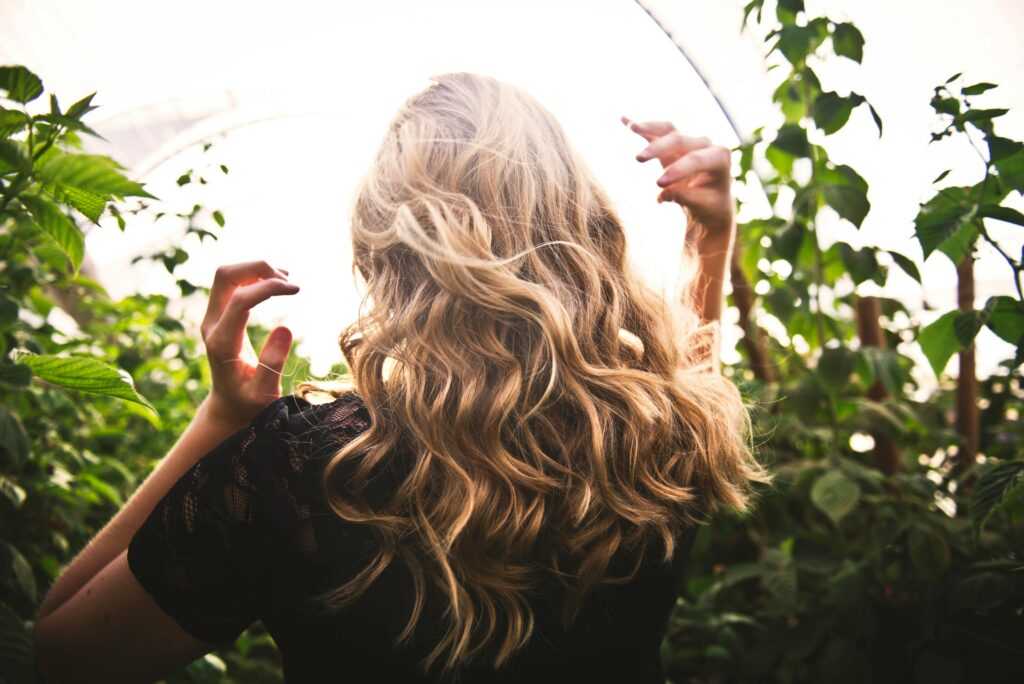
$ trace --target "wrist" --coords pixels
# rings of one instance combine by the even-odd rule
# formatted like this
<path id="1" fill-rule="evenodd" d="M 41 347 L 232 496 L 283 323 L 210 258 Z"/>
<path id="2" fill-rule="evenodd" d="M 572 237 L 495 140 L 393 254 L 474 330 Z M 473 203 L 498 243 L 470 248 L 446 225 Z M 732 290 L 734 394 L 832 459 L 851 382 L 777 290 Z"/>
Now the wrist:
<path id="1" fill-rule="evenodd" d="M 237 409 L 232 408 L 218 395 L 211 391 L 202 401 L 197 412 L 197 416 L 212 427 L 227 434 L 232 434 L 247 425 L 249 421 L 239 417 Z"/>

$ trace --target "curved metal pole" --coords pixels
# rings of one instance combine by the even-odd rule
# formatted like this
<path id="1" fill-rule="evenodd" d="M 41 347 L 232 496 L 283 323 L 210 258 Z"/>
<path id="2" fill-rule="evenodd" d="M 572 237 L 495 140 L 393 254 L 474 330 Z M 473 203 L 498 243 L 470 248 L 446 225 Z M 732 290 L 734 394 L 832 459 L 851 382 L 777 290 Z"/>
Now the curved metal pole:
<path id="1" fill-rule="evenodd" d="M 745 136 L 728 109 L 711 84 L 705 74 L 684 46 L 649 7 L 641 0 L 634 0 L 636 5 L 641 8 L 662 32 L 673 44 L 701 80 L 740 142 L 744 142 Z"/>

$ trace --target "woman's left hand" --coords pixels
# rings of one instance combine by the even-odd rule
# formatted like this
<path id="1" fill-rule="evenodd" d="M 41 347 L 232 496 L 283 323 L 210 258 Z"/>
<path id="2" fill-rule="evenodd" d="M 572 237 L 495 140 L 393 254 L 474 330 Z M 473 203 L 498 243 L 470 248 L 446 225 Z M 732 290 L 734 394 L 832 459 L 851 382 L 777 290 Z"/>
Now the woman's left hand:
<path id="1" fill-rule="evenodd" d="M 247 424 L 269 403 L 280 397 L 280 377 L 291 347 L 292 333 L 287 327 L 280 326 L 271 331 L 257 359 L 246 330 L 249 311 L 259 303 L 276 295 L 291 295 L 299 292 L 299 287 L 287 281 L 288 272 L 273 267 L 265 261 L 251 261 L 221 266 L 216 271 L 206 314 L 200 327 L 211 369 L 213 387 L 206 400 L 208 413 L 215 420 L 229 426 L 240 428 Z"/>

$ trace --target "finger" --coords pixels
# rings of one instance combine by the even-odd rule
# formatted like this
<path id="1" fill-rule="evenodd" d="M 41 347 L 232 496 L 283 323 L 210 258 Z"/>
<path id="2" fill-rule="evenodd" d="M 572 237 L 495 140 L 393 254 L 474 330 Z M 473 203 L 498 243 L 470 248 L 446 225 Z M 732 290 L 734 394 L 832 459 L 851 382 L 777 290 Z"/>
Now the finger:
<path id="1" fill-rule="evenodd" d="M 280 385 L 282 370 L 289 354 L 293 337 L 291 332 L 286 326 L 277 326 L 268 336 L 260 352 L 255 384 L 257 392 L 264 396 L 272 398 L 280 395 Z"/>
<path id="2" fill-rule="evenodd" d="M 644 150 L 642 150 L 636 157 L 638 161 L 645 162 L 656 157 L 664 164 L 670 163 L 691 152 L 710 146 L 712 141 L 705 137 L 693 137 L 684 135 L 675 130 L 651 142 Z"/>
<path id="3" fill-rule="evenodd" d="M 624 116 L 620 119 L 630 130 L 636 133 L 650 142 L 675 130 L 674 125 L 669 121 L 654 121 L 636 122 Z"/>
<path id="4" fill-rule="evenodd" d="M 697 150 L 679 159 L 667 167 L 664 174 L 657 180 L 657 184 L 662 187 L 666 187 L 680 181 L 694 176 L 699 173 L 706 173 L 715 178 L 729 177 L 731 156 L 729 150 L 723 147 L 712 146 Z"/>
<path id="5" fill-rule="evenodd" d="M 296 294 L 299 290 L 298 286 L 278 278 L 270 278 L 236 288 L 227 303 L 221 316 L 213 328 L 207 340 L 207 350 L 210 355 L 220 358 L 235 358 L 239 353 L 244 342 L 245 330 L 250 309 L 273 296 Z"/>
<path id="6" fill-rule="evenodd" d="M 222 314 L 225 307 L 235 289 L 240 286 L 262 278 L 280 277 L 277 270 L 264 260 L 259 260 L 226 265 L 221 266 L 216 270 L 206 314 L 202 324 L 204 329 L 214 326 Z M 284 272 L 285 278 L 288 272 Z"/>

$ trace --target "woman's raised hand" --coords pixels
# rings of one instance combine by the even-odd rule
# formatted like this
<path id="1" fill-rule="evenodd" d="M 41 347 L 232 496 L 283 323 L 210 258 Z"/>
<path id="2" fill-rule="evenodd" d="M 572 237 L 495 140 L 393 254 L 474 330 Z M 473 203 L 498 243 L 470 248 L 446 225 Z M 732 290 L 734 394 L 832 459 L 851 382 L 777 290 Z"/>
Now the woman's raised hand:
<path id="1" fill-rule="evenodd" d="M 635 157 L 640 162 L 646 162 L 657 157 L 665 171 L 656 183 L 662 188 L 657 201 L 675 201 L 685 209 L 692 220 L 703 227 L 706 238 L 731 235 L 734 217 L 734 202 L 731 192 L 731 154 L 728 148 L 713 145 L 707 137 L 691 137 L 679 133 L 671 122 L 663 121 L 636 122 L 622 116 L 621 122 L 650 143 Z"/>
<path id="2" fill-rule="evenodd" d="M 300 291 L 298 286 L 287 281 L 288 272 L 273 267 L 265 261 L 252 261 L 221 266 L 216 271 L 205 316 L 201 325 L 201 331 L 211 369 L 213 389 L 207 398 L 208 410 L 215 419 L 230 425 L 241 427 L 251 421 L 267 404 L 280 397 L 280 377 L 291 347 L 292 333 L 287 327 L 280 326 L 271 331 L 257 358 L 246 330 L 250 308 L 276 295 L 292 295 Z"/>

